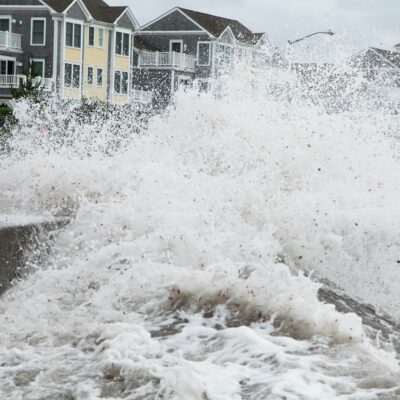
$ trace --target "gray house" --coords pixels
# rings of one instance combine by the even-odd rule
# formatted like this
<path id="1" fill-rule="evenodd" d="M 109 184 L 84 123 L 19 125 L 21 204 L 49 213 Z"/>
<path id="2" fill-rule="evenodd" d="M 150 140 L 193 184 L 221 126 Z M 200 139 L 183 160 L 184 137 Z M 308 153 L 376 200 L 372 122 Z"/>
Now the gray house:
<path id="1" fill-rule="evenodd" d="M 265 33 L 254 33 L 238 21 L 178 7 L 176 7 L 142 27 L 140 32 L 135 35 L 134 45 L 133 76 L 132 81 L 134 88 L 151 91 L 162 100 L 167 100 L 179 85 L 191 85 L 195 80 L 201 89 L 207 90 L 212 81 L 223 71 L 232 67 L 234 60 L 240 59 L 253 66 L 260 62 L 267 63 L 268 51 L 271 47 Z"/>
<path id="2" fill-rule="evenodd" d="M 8 0 L 0 5 L 0 98 L 6 100 L 11 97 L 11 87 L 17 87 L 20 82 L 20 77 L 28 68 L 30 64 L 37 74 L 44 78 L 51 78 L 53 74 L 53 48 L 54 44 L 53 40 L 54 36 L 52 18 L 50 9 L 38 0 Z M 47 85 L 51 84 L 49 80 L 43 80 Z"/>
<path id="3" fill-rule="evenodd" d="M 348 63 L 356 70 L 361 71 L 364 77 L 375 89 L 379 97 L 388 99 L 397 103 L 400 103 L 400 52 L 371 47 L 368 48 L 353 55 Z"/>

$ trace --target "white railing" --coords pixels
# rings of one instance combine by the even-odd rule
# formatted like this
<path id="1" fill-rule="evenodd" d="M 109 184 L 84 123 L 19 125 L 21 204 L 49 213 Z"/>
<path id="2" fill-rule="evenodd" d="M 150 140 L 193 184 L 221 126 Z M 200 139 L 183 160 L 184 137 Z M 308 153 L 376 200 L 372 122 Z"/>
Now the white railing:
<path id="1" fill-rule="evenodd" d="M 12 33 L 8 32 L 0 31 L 0 47 L 4 47 L 13 49 L 17 49 L 21 50 L 22 48 L 21 43 L 22 35 Z"/>
<path id="2" fill-rule="evenodd" d="M 19 87 L 19 78 L 21 78 L 17 75 L 0 75 L 0 87 Z"/>
<path id="3" fill-rule="evenodd" d="M 137 89 L 133 89 L 131 92 L 131 96 L 133 101 L 141 104 L 142 105 L 151 105 L 152 103 L 153 97 L 153 93 L 152 91 L 148 91 Z"/>
<path id="4" fill-rule="evenodd" d="M 195 71 L 195 57 L 190 55 L 174 52 L 151 52 L 143 51 L 139 53 L 138 64 L 138 68 L 148 67 L 169 68 Z"/>
<path id="5" fill-rule="evenodd" d="M 38 84 L 40 88 L 41 88 L 45 91 L 52 91 L 53 89 L 53 79 L 49 78 L 35 77 L 32 81 L 33 84 L 36 85 Z"/>

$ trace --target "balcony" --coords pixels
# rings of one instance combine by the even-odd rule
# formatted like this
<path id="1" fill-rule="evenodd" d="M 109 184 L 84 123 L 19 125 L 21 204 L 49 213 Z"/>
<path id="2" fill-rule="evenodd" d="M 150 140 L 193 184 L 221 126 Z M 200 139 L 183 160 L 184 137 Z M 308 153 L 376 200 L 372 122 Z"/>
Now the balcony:
<path id="1" fill-rule="evenodd" d="M 8 32 L 0 31 L 0 48 L 4 48 L 12 50 L 21 50 L 22 48 L 21 43 L 22 35 L 12 33 Z"/>
<path id="2" fill-rule="evenodd" d="M 15 88 L 19 87 L 20 78 L 22 78 L 20 76 L 16 75 L 0 75 L 0 88 L 9 88 L 13 87 Z"/>
<path id="3" fill-rule="evenodd" d="M 174 52 L 156 52 L 142 51 L 139 53 L 138 64 L 138 68 L 149 68 L 172 69 L 180 70 L 182 71 L 195 72 L 195 57 L 190 55 Z"/>
<path id="4" fill-rule="evenodd" d="M 0 75 L 0 88 L 19 88 L 21 81 L 26 82 L 26 75 Z M 32 80 L 32 84 L 39 87 L 44 91 L 49 91 L 47 92 L 53 91 L 54 83 L 53 79 L 49 78 L 36 77 Z"/>

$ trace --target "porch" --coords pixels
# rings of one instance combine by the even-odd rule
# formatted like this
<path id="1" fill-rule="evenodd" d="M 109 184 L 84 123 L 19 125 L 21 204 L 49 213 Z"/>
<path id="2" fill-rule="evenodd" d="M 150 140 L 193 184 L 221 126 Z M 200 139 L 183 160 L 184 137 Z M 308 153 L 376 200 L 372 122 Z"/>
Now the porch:
<path id="1" fill-rule="evenodd" d="M 182 53 L 174 52 L 162 52 L 140 51 L 138 54 L 138 68 L 159 68 L 181 70 L 179 71 L 195 72 L 196 60 L 194 56 Z"/>

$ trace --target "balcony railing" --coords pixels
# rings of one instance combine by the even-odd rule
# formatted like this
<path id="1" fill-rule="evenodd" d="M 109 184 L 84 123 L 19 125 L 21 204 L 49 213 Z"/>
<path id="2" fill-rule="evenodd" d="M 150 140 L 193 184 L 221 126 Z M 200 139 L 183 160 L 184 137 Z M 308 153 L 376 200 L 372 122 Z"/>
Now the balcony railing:
<path id="1" fill-rule="evenodd" d="M 33 84 L 36 85 L 38 84 L 40 88 L 41 88 L 45 91 L 52 91 L 53 89 L 53 83 L 54 83 L 53 79 L 49 78 L 35 77 L 32 81 Z"/>
<path id="2" fill-rule="evenodd" d="M 19 87 L 20 76 L 16 75 L 0 75 L 0 87 L 2 88 Z"/>
<path id="3" fill-rule="evenodd" d="M 22 35 L 12 33 L 3 31 L 0 31 L 0 47 L 5 47 L 5 48 L 21 50 L 22 48 L 21 43 Z"/>
<path id="4" fill-rule="evenodd" d="M 140 68 L 166 68 L 182 70 L 187 71 L 195 71 L 195 57 L 187 54 L 174 52 L 151 52 L 143 51 L 139 53 L 138 66 Z"/>
<path id="5" fill-rule="evenodd" d="M 151 105 L 152 103 L 153 97 L 153 93 L 152 91 L 148 91 L 137 89 L 133 89 L 131 92 L 131 96 L 134 102 L 138 103 L 142 105 Z"/>

